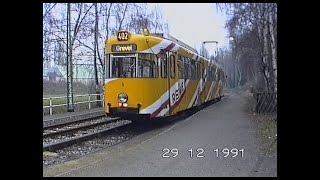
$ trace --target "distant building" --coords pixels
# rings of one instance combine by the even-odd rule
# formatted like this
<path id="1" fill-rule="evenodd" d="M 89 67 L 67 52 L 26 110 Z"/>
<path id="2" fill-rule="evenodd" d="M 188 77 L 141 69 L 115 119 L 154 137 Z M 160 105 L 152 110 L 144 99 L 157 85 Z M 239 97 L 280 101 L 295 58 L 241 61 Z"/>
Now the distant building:
<path id="1" fill-rule="evenodd" d="M 95 78 L 94 73 L 94 68 L 93 64 L 73 64 L 73 81 L 77 82 L 88 83 L 94 81 Z M 67 67 L 65 66 L 56 65 L 56 66 L 63 76 L 63 78 L 67 79 Z M 100 80 L 102 78 L 102 74 L 99 70 L 98 72 L 98 76 Z"/>
<path id="2" fill-rule="evenodd" d="M 53 67 L 45 69 L 44 68 L 43 75 L 43 79 L 50 81 L 60 81 L 64 79 L 61 73 L 58 69 L 59 68 Z"/>
<path id="3" fill-rule="evenodd" d="M 44 62 L 43 65 L 43 79 L 46 80 L 56 82 L 56 81 L 67 80 L 67 66 L 63 65 L 57 65 L 51 62 Z M 94 68 L 93 64 L 73 64 L 73 81 L 77 82 L 88 83 L 94 81 Z M 98 76 L 100 80 L 102 78 L 102 74 L 99 70 L 98 72 Z"/>
<path id="4" fill-rule="evenodd" d="M 54 82 L 63 80 L 64 78 L 62 74 L 57 67 L 51 65 L 50 62 L 44 62 L 43 65 L 43 79 L 46 80 Z"/>

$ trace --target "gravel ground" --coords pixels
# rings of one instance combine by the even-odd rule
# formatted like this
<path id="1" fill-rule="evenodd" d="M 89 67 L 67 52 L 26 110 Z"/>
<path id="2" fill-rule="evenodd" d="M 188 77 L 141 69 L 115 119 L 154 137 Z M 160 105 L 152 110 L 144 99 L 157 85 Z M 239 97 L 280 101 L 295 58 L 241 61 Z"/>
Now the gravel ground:
<path id="1" fill-rule="evenodd" d="M 131 122 L 132 121 L 124 120 L 118 120 L 118 121 L 100 125 L 96 126 L 92 128 L 84 129 L 79 130 L 75 132 L 69 132 L 61 134 L 56 135 L 51 137 L 43 138 L 43 145 L 45 145 L 59 142 L 74 138 L 89 134 L 94 133 L 98 131 L 105 130 L 120 126 Z"/>
<path id="2" fill-rule="evenodd" d="M 125 132 L 120 133 L 117 135 L 110 135 L 83 142 L 80 144 L 73 145 L 69 147 L 58 150 L 54 152 L 44 152 L 43 155 L 43 164 L 44 166 L 48 166 L 56 164 L 76 158 L 82 156 L 91 152 L 94 152 L 103 148 L 105 148 L 124 141 L 127 140 L 136 135 L 134 132 L 127 131 Z"/>

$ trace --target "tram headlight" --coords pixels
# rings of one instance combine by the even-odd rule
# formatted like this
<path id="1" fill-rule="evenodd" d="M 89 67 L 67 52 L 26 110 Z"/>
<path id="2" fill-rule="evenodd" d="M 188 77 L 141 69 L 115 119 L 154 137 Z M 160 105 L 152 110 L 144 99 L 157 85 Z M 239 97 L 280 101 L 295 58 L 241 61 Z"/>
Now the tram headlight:
<path id="1" fill-rule="evenodd" d="M 128 100 L 128 95 L 124 93 L 120 93 L 118 96 L 118 99 L 119 103 L 126 103 Z"/>

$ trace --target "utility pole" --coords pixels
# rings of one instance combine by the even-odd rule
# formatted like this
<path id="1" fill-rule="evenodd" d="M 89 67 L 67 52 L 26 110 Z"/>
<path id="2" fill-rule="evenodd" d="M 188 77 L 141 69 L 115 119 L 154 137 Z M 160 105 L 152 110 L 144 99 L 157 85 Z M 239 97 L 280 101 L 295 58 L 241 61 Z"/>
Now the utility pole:
<path id="1" fill-rule="evenodd" d="M 72 61 L 71 36 L 71 30 L 70 32 L 71 26 L 70 20 L 71 18 L 70 3 L 67 3 L 67 104 L 68 112 L 74 112 L 73 93 L 73 76 Z"/>
<path id="2" fill-rule="evenodd" d="M 215 43 L 216 45 L 215 51 L 214 54 L 214 59 L 217 63 L 217 58 L 216 60 L 217 56 L 217 51 L 218 53 L 217 49 L 218 45 L 217 47 L 218 43 L 218 41 L 205 41 L 204 40 L 203 45 L 205 45 L 205 43 Z"/>
<path id="3" fill-rule="evenodd" d="M 96 53 L 98 50 L 97 41 L 98 41 L 97 37 L 98 29 L 98 14 L 97 3 L 93 4 L 95 5 L 95 31 L 94 38 L 95 36 L 94 47 L 94 63 L 95 79 L 95 88 L 96 94 L 100 94 L 99 88 L 98 73 L 97 69 L 97 65 L 96 60 L 97 62 Z M 97 106 L 100 107 L 101 107 L 101 102 L 99 101 L 97 101 Z M 97 95 L 97 100 L 100 100 L 100 95 Z"/>

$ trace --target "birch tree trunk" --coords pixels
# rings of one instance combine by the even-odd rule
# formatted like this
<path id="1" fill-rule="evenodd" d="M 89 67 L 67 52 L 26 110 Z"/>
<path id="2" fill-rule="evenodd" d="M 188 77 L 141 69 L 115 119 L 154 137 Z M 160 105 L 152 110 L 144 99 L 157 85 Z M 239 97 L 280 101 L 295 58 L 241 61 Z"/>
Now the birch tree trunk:
<path id="1" fill-rule="evenodd" d="M 276 50 L 275 37 L 275 33 L 274 29 L 276 28 L 273 21 L 273 16 L 271 12 L 269 15 L 269 22 L 270 20 L 269 26 L 271 38 L 271 50 L 272 54 L 271 52 L 272 62 L 272 71 L 274 78 L 274 90 L 276 93 L 277 89 L 277 57 Z"/>
<path id="2" fill-rule="evenodd" d="M 263 5 L 262 16 L 262 22 L 263 40 L 263 51 L 262 55 L 263 69 L 264 76 L 265 78 L 266 88 L 269 92 L 270 88 L 270 76 L 268 62 L 268 41 L 267 37 L 268 33 L 268 28 L 267 21 L 266 21 L 268 18 L 266 11 L 266 7 L 264 6 Z"/>
<path id="3" fill-rule="evenodd" d="M 241 72 L 239 64 L 237 67 L 238 73 L 238 79 L 237 86 L 240 87 L 241 77 Z"/>

